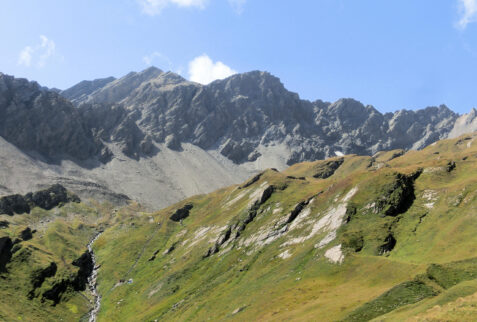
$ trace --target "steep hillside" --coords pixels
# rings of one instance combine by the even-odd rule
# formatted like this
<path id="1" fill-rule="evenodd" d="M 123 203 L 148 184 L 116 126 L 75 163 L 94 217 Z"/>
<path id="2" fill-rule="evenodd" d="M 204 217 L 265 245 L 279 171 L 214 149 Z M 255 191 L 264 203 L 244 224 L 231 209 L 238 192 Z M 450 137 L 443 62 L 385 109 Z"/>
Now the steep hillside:
<path id="1" fill-rule="evenodd" d="M 373 319 L 381 321 L 440 319 L 456 321 L 475 316 L 477 285 L 476 229 L 477 197 L 477 134 L 437 142 L 421 151 L 394 150 L 378 153 L 371 157 L 351 155 L 297 164 L 281 172 L 269 168 L 241 184 L 221 189 L 209 194 L 195 196 L 157 212 L 149 213 L 133 202 L 119 210 L 106 203 L 82 202 L 59 186 L 34 194 L 0 197 L 0 239 L 0 288 L 1 320 L 86 320 L 92 307 L 99 321 L 162 320 L 280 320 L 367 321 Z M 88 250 L 86 246 L 99 231 L 101 233 Z"/>
<path id="2" fill-rule="evenodd" d="M 25 195 L 13 195 L 0 198 L 0 320 L 5 321 L 19 320 L 24 321 L 43 321 L 80 320 L 81 316 L 86 316 L 90 308 L 90 296 L 87 290 L 87 279 L 91 272 L 90 254 L 86 250 L 86 244 L 95 234 L 109 214 L 108 207 L 97 204 L 86 205 L 80 202 L 79 198 L 66 191 L 62 186 L 57 185 L 48 189 Z"/>
<path id="3" fill-rule="evenodd" d="M 476 247 L 477 181 L 477 134 L 441 141 L 420 151 L 403 152 L 399 150 L 379 153 L 372 157 L 354 155 L 295 165 L 283 172 L 268 170 L 241 184 L 189 199 L 153 214 L 133 214 L 123 216 L 102 234 L 94 246 L 101 267 L 98 279 L 102 302 L 99 319 L 125 321 L 132 318 L 140 320 L 315 320 L 334 320 L 366 321 L 374 318 L 396 320 L 411 319 L 415 316 L 444 316 L 452 320 L 475 313 L 475 302 L 477 271 Z"/>

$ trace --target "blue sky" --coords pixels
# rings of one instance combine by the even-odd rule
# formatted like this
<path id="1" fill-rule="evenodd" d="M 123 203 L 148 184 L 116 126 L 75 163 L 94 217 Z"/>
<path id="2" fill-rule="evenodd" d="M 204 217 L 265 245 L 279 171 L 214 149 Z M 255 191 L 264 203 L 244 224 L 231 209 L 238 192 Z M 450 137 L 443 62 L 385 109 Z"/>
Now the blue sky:
<path id="1" fill-rule="evenodd" d="M 302 98 L 334 101 L 342 97 L 353 97 L 384 112 L 405 108 L 415 109 L 433 105 L 445 104 L 457 112 L 466 113 L 477 104 L 477 0 L 294 0 L 87 0 L 75 1 L 53 0 L 0 0 L 0 72 L 39 81 L 42 85 L 64 89 L 82 80 L 111 76 L 121 76 L 131 71 L 139 71 L 152 64 L 162 69 L 175 71 L 187 78 L 205 83 L 232 73 L 254 70 L 266 70 L 279 77 L 288 89 L 298 93 Z"/>

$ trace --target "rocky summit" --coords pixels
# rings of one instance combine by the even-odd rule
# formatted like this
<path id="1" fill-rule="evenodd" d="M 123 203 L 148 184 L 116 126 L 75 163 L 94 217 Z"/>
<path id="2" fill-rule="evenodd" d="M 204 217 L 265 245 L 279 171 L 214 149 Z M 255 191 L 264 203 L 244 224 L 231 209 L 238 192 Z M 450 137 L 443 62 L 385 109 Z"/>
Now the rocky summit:
<path id="1" fill-rule="evenodd" d="M 64 91 L 49 90 L 35 83 L 0 73 L 0 144 L 3 154 L 0 158 L 0 194 L 25 193 L 33 188 L 40 189 L 52 183 L 59 183 L 83 197 L 92 197 L 122 205 L 129 199 L 137 200 L 152 209 L 158 209 L 192 195 L 211 191 L 240 181 L 267 168 L 283 169 L 298 162 L 318 160 L 346 154 L 372 155 L 378 151 L 395 149 L 419 150 L 440 139 L 456 136 L 474 129 L 475 110 L 461 117 L 443 105 L 415 111 L 404 110 L 383 114 L 373 107 L 351 99 L 341 99 L 333 103 L 302 100 L 298 95 L 287 90 L 278 78 L 266 72 L 256 71 L 236 75 L 204 85 L 188 81 L 176 74 L 152 67 L 140 72 L 132 72 L 118 79 L 111 77 L 82 82 Z M 15 179 L 7 175 L 5 168 L 16 174 Z"/>

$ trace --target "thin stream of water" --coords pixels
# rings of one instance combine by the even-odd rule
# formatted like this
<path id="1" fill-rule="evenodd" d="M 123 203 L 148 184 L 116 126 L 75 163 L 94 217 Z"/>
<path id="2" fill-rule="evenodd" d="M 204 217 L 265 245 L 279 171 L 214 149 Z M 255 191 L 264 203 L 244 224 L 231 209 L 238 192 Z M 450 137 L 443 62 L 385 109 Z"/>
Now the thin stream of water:
<path id="1" fill-rule="evenodd" d="M 93 296 L 93 307 L 89 314 L 89 322 L 96 322 L 96 318 L 101 306 L 101 296 L 98 292 L 97 287 L 97 281 L 96 283 L 99 268 L 98 264 L 97 266 L 95 255 L 92 246 L 97 239 L 98 239 L 102 232 L 100 232 L 88 243 L 87 248 L 91 255 L 93 264 L 93 270 L 91 274 L 88 278 L 88 287 L 90 291 Z"/>

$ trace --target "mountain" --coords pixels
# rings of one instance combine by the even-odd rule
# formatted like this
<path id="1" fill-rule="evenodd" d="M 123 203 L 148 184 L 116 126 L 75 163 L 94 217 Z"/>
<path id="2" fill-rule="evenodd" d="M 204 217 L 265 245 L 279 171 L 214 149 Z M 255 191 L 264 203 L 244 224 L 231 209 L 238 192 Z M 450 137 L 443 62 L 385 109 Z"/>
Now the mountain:
<path id="1" fill-rule="evenodd" d="M 0 320 L 86 320 L 91 313 L 100 321 L 250 320 L 345 321 L 417 321 L 435 320 L 458 321 L 473 320 L 477 312 L 477 262 L 475 254 L 477 218 L 477 133 L 439 141 L 419 151 L 392 150 L 379 152 L 371 156 L 348 155 L 310 162 L 297 163 L 283 171 L 268 169 L 240 183 L 210 193 L 192 197 L 153 213 L 146 212 L 136 202 L 119 208 L 106 204 L 67 201 L 47 210 L 33 203 L 29 214 L 0 214 Z M 83 276 L 93 276 L 88 285 L 92 291 L 86 290 Z M 21 196 L 8 196 L 0 200 L 15 200 Z M 30 195 L 46 195 L 42 191 Z"/>
<path id="2" fill-rule="evenodd" d="M 0 135 L 4 140 L 0 142 L 5 151 L 0 168 L 0 191 L 24 193 L 55 183 L 62 184 L 84 198 L 95 196 L 116 203 L 123 203 L 128 198 L 136 200 L 152 209 L 158 209 L 195 194 L 206 193 L 238 182 L 266 168 L 283 169 L 298 162 L 319 160 L 345 154 L 371 155 L 381 150 L 400 149 L 420 149 L 440 139 L 446 138 L 454 127 L 459 116 L 443 105 L 416 111 L 401 110 L 394 113 L 383 114 L 370 105 L 366 106 L 353 99 L 341 99 L 334 103 L 302 100 L 298 95 L 287 90 L 278 78 L 266 72 L 256 71 L 236 75 L 204 85 L 187 81 L 179 75 L 152 67 L 140 72 L 132 72 L 118 79 L 108 78 L 82 82 L 61 92 L 41 88 L 37 83 L 0 74 Z M 8 174 L 10 170 L 19 175 L 15 181 Z"/>
<path id="3" fill-rule="evenodd" d="M 180 143 L 191 143 L 205 150 L 216 150 L 237 164 L 257 161 L 279 168 L 298 162 L 325 158 L 340 153 L 372 154 L 383 149 L 418 149 L 447 136 L 458 116 L 445 106 L 433 107 L 417 111 L 402 110 L 395 113 L 383 115 L 371 106 L 365 106 L 353 99 L 342 99 L 332 104 L 320 101 L 312 102 L 301 100 L 297 94 L 287 91 L 279 79 L 265 72 L 257 71 L 234 75 L 224 80 L 217 81 L 205 86 L 190 82 L 171 72 L 165 73 L 156 68 L 152 67 L 140 73 L 132 73 L 107 85 L 102 89 L 96 91 L 78 103 L 109 103 L 120 104 L 130 111 L 141 130 L 157 142 L 167 142 L 169 147 L 180 149 Z"/>

